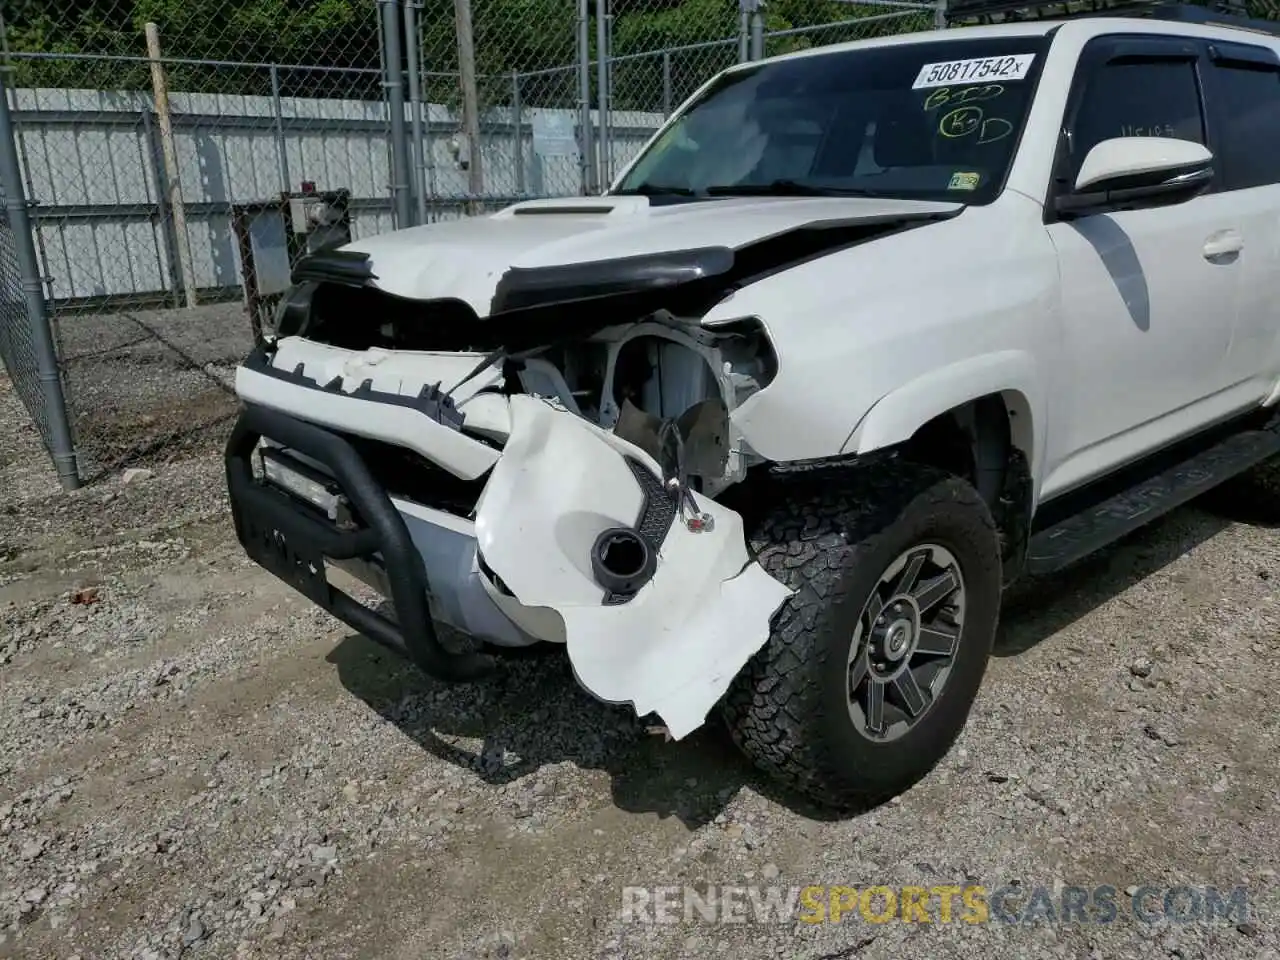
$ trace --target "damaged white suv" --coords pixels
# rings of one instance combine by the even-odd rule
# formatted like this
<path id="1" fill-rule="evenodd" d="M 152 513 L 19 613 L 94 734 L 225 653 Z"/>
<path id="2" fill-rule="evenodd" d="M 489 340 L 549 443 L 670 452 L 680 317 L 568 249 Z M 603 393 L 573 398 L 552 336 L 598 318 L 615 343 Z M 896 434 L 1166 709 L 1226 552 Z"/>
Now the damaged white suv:
<path id="1" fill-rule="evenodd" d="M 1269 412 L 1280 384 L 1280 60 L 1275 39 L 1243 31 L 1145 19 L 1099 18 L 942 31 L 848 44 L 735 67 L 710 81 L 679 110 L 603 196 L 520 203 L 489 216 L 401 230 L 304 259 L 272 333 L 237 372 L 244 409 L 226 453 L 237 534 L 251 557 L 344 621 L 446 681 L 475 680 L 493 669 L 501 650 L 542 641 L 564 645 L 579 683 L 598 698 L 657 715 L 676 739 L 720 713 L 740 747 L 762 767 L 826 803 L 864 803 L 904 790 L 946 753 L 967 718 L 990 654 L 1004 587 L 1019 573 L 1053 571 L 1280 450 Z M 350 571 L 389 598 L 393 615 L 365 606 L 330 582 L 330 565 Z M 441 640 L 439 622 L 477 639 L 465 648 Z"/>

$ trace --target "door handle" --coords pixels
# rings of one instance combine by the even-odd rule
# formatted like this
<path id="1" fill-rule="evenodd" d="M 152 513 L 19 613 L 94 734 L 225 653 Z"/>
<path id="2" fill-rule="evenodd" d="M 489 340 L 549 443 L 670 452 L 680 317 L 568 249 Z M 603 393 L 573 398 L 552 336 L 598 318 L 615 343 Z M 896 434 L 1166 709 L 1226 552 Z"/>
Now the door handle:
<path id="1" fill-rule="evenodd" d="M 1240 233 L 1232 229 L 1226 229 L 1211 234 L 1204 243 L 1202 250 L 1204 258 L 1211 260 L 1229 257 L 1236 255 L 1243 249 L 1243 238 Z"/>

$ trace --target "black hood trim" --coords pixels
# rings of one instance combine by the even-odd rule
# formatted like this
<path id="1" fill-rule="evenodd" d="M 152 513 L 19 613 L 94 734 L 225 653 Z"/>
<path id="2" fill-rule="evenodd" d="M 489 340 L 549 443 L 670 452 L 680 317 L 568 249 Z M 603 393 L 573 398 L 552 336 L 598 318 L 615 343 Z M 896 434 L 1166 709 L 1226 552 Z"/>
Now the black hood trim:
<path id="1" fill-rule="evenodd" d="M 620 294 L 637 294 L 663 290 L 725 274 L 733 268 L 735 258 L 733 249 L 721 246 L 672 251 L 582 263 L 531 268 L 512 267 L 505 272 L 497 285 L 490 309 L 491 315 L 529 308 Z"/>
<path id="2" fill-rule="evenodd" d="M 373 273 L 370 254 L 358 251 L 345 249 L 330 249 L 315 252 L 300 258 L 291 273 L 292 282 L 297 285 L 306 282 L 324 282 L 355 286 L 367 285 L 378 277 Z"/>

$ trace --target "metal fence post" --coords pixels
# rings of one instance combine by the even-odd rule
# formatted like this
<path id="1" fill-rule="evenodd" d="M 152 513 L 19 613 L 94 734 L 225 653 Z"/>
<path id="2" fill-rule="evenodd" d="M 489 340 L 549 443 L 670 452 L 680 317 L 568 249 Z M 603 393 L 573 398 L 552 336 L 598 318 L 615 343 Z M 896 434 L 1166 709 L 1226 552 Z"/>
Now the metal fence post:
<path id="1" fill-rule="evenodd" d="M 764 55 L 764 17 L 762 9 L 763 0 L 752 0 L 752 7 L 750 21 L 750 44 L 751 48 L 750 59 L 754 61 L 762 59 Z"/>
<path id="2" fill-rule="evenodd" d="M 286 144 L 283 127 L 282 106 L 278 66 L 273 62 L 269 68 L 272 93 L 273 111 L 275 126 L 275 135 L 278 158 L 281 191 L 286 192 L 290 191 L 291 180 L 289 172 Z"/>
<path id="3" fill-rule="evenodd" d="M 412 221 L 411 199 L 409 193 L 409 153 L 405 123 L 405 111 L 403 81 L 403 59 L 401 45 L 401 25 L 396 9 L 399 0 L 378 0 L 382 12 L 381 23 L 385 39 L 385 76 L 384 83 L 390 115 L 390 132 L 392 152 L 391 189 L 394 204 L 396 228 L 408 227 Z"/>
<path id="4" fill-rule="evenodd" d="M 599 135 L 598 170 L 600 193 L 608 188 L 610 180 L 610 143 L 609 122 L 608 71 L 607 0 L 596 0 L 595 7 L 596 18 L 597 90 Z"/>
<path id="5" fill-rule="evenodd" d="M 520 74 L 513 70 L 512 75 L 512 105 L 511 110 L 512 118 L 515 191 L 518 197 L 523 198 L 526 191 L 523 140 L 523 125 Z"/>
<path id="6" fill-rule="evenodd" d="M 390 171 L 394 164 L 393 140 L 390 134 L 391 114 L 389 107 L 387 91 L 387 68 L 386 33 L 382 16 L 381 0 L 376 0 L 376 33 L 378 49 L 378 81 L 382 91 L 382 105 L 386 109 L 387 133 L 384 144 L 387 166 Z M 393 230 L 395 225 L 394 196 L 392 192 L 393 175 L 389 175 L 386 189 L 392 197 L 392 210 Z"/>
<path id="7" fill-rule="evenodd" d="M 435 206 L 436 188 L 434 142 L 431 127 L 430 105 L 427 98 L 426 73 L 429 65 L 424 53 L 424 42 L 423 18 L 418 15 L 415 34 L 412 39 L 419 54 L 420 80 L 418 87 L 419 99 L 425 110 L 425 122 L 424 139 L 420 141 L 419 169 L 417 175 L 425 214 L 422 222 L 431 222 L 436 216 Z M 422 3 L 416 2 L 416 12 L 421 15 Z"/>
<path id="8" fill-rule="evenodd" d="M 417 17 L 421 4 L 416 0 L 405 0 L 403 9 L 404 29 L 407 57 L 407 78 L 409 86 L 412 136 L 411 150 L 412 174 L 409 178 L 416 203 L 416 224 L 427 223 L 426 199 L 424 179 L 421 175 L 423 150 L 422 103 L 419 69 L 419 55 Z"/>
<path id="9" fill-rule="evenodd" d="M 606 95 L 607 109 L 605 125 L 606 141 L 609 145 L 607 155 L 606 174 L 607 180 L 603 188 L 608 188 L 616 172 L 613 155 L 614 120 L 613 111 L 615 107 L 614 98 L 614 73 L 616 66 L 613 54 L 615 16 L 610 12 L 606 12 L 605 46 L 603 55 L 606 66 Z"/>
<path id="10" fill-rule="evenodd" d="M 590 0 L 579 0 L 578 21 L 578 61 L 577 65 L 579 89 L 580 162 L 583 192 L 589 195 L 597 192 L 599 181 L 595 157 L 594 134 L 591 111 L 590 44 Z"/>
<path id="11" fill-rule="evenodd" d="M 937 0 L 934 8 L 935 28 L 940 29 L 944 29 L 948 26 L 947 7 L 947 0 Z"/>
<path id="12" fill-rule="evenodd" d="M 9 107 L 7 70 L 0 70 L 0 184 L 3 188 L 5 208 L 13 237 L 30 335 L 37 362 L 37 373 L 48 436 L 49 450 L 60 483 L 65 490 L 76 490 L 80 485 L 75 452 L 51 325 L 46 309 L 45 291 L 35 247 L 18 157 L 15 132 Z"/>
<path id="13" fill-rule="evenodd" d="M 664 118 L 669 117 L 672 111 L 672 71 L 671 54 L 669 50 L 664 50 L 662 64 L 662 102 Z"/>
<path id="14" fill-rule="evenodd" d="M 739 7 L 738 52 L 738 63 L 748 62 L 750 56 L 749 40 L 750 36 L 750 16 L 755 0 L 740 0 Z"/>

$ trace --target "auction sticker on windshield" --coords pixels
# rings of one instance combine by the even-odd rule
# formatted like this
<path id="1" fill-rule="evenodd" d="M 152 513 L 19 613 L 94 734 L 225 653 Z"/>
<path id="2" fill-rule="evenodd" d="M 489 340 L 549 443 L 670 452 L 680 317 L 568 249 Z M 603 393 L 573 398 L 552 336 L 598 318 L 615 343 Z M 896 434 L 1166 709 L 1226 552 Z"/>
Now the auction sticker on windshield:
<path id="1" fill-rule="evenodd" d="M 999 57 L 978 58 L 925 64 L 920 70 L 911 89 L 922 89 L 960 83 L 984 81 L 1014 81 L 1024 79 L 1036 57 L 1033 53 Z"/>

